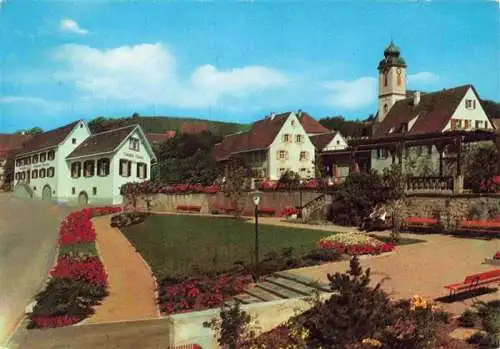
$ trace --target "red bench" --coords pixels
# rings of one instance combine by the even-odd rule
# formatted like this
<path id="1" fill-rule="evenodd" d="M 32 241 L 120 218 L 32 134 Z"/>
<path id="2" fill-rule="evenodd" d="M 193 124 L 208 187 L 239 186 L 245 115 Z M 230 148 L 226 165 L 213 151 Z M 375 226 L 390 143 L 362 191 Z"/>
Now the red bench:
<path id="1" fill-rule="evenodd" d="M 486 272 L 467 276 L 463 282 L 444 286 L 445 288 L 449 289 L 450 293 L 449 296 L 450 300 L 455 297 L 457 293 L 469 291 L 491 284 L 497 283 L 500 284 L 500 269 L 497 269 Z"/>
<path id="2" fill-rule="evenodd" d="M 405 222 L 407 228 L 413 229 L 418 228 L 418 229 L 422 228 L 426 228 L 437 227 L 439 224 L 439 220 L 435 218 L 410 217 L 408 217 Z"/>

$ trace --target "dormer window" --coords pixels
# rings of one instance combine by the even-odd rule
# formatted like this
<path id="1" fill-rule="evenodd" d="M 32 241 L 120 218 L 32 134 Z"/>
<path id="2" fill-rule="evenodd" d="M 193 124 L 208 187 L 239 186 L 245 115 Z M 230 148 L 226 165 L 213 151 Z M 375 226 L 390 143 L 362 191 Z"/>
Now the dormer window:
<path id="1" fill-rule="evenodd" d="M 129 148 L 130 150 L 139 151 L 139 139 L 135 138 L 130 138 Z"/>

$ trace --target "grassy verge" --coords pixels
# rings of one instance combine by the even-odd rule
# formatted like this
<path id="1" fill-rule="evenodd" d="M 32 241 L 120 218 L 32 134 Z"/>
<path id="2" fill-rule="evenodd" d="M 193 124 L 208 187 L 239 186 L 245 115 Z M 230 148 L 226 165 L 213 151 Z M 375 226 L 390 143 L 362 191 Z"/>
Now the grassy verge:
<path id="1" fill-rule="evenodd" d="M 97 252 L 95 244 L 95 242 L 90 242 L 92 243 L 75 244 L 71 245 L 66 245 L 60 246 L 59 255 L 67 255 L 71 254 L 77 257 L 80 253 L 81 254 L 91 257 L 97 256 Z"/>
<path id="2" fill-rule="evenodd" d="M 254 255 L 254 243 L 255 235 L 254 224 L 229 218 L 223 218 L 188 216 L 153 216 L 149 217 L 141 224 L 131 226 L 121 229 L 125 235 L 142 255 L 151 267 L 156 277 L 160 279 L 166 276 L 188 274 L 194 270 L 205 271 L 224 271 L 232 268 L 235 262 L 251 263 Z M 259 238 L 260 258 L 271 252 L 279 252 L 285 248 L 293 248 L 293 255 L 299 255 L 311 251 L 319 239 L 332 234 L 333 232 L 266 225 L 259 225 Z"/>

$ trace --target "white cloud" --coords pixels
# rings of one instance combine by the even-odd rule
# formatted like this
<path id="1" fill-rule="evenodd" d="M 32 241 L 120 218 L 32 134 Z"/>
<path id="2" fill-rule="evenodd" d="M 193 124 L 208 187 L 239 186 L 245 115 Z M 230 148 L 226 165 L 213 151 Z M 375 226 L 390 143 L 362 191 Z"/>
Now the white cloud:
<path id="1" fill-rule="evenodd" d="M 77 22 L 71 19 L 62 19 L 60 22 L 60 29 L 61 31 L 79 35 L 86 35 L 90 32 L 87 29 L 81 28 Z"/>
<path id="2" fill-rule="evenodd" d="M 63 69 L 56 75 L 59 79 L 71 81 L 81 91 L 85 93 L 86 98 L 99 99 L 125 100 L 129 103 L 158 104 L 180 107 L 203 107 L 217 103 L 226 98 L 245 98 L 253 94 L 284 86 L 289 80 L 281 71 L 261 66 L 249 66 L 224 70 L 220 70 L 210 64 L 197 67 L 185 80 L 179 75 L 176 59 L 165 45 L 158 43 L 126 46 L 105 50 L 101 50 L 82 45 L 65 45 L 58 48 L 53 58 L 63 63 Z"/>
<path id="3" fill-rule="evenodd" d="M 356 109 L 364 107 L 374 102 L 377 97 L 377 80 L 372 77 L 362 77 L 355 80 L 349 81 L 339 80 L 326 82 L 322 85 L 329 91 L 329 94 L 326 101 L 329 106 L 351 109 Z"/>
<path id="4" fill-rule="evenodd" d="M 28 96 L 0 96 L 0 104 L 29 104 L 40 107 L 49 107 L 53 104 L 52 103 L 44 99 L 36 97 Z"/>
<path id="5" fill-rule="evenodd" d="M 420 73 L 410 74 L 408 76 L 408 81 L 409 83 L 422 84 L 431 84 L 436 82 L 439 80 L 439 76 L 430 72 L 418 72 Z"/>

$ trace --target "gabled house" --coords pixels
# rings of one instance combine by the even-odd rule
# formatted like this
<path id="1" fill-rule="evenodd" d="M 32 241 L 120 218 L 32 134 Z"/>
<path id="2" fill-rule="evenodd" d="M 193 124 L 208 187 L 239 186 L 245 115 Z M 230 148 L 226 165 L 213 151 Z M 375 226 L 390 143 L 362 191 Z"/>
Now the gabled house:
<path id="1" fill-rule="evenodd" d="M 215 146 L 213 154 L 217 162 L 222 163 L 236 156 L 241 157 L 252 170 L 252 177 L 258 179 L 265 179 L 278 180 L 283 173 L 289 170 L 299 173 L 302 178 L 314 177 L 315 148 L 308 135 L 316 133 L 324 133 L 326 129 L 308 115 L 300 112 L 288 112 L 277 115 L 273 113 L 265 118 L 254 123 L 249 131 L 234 134 L 224 137 L 223 141 Z"/>
<path id="2" fill-rule="evenodd" d="M 0 188 L 4 185 L 5 181 L 6 169 L 7 162 L 9 158 L 17 151 L 22 147 L 23 143 L 27 141 L 32 138 L 32 135 L 20 134 L 0 134 Z"/>
<path id="3" fill-rule="evenodd" d="M 148 140 L 140 127 L 134 125 L 94 134 L 91 133 L 87 125 L 82 119 L 59 128 L 37 135 L 25 143 L 21 151 L 16 155 L 15 166 L 15 184 L 22 184 L 33 198 L 38 198 L 85 205 L 90 204 L 118 204 L 122 202 L 120 191 L 121 185 L 127 182 L 144 181 L 149 179 L 151 162 L 156 160 Z"/>
<path id="4" fill-rule="evenodd" d="M 420 142 L 405 142 L 404 159 L 415 158 L 421 162 L 425 159 L 425 175 L 435 175 L 442 174 L 443 168 L 442 164 L 443 152 L 450 153 L 455 151 L 447 147 L 437 149 L 436 135 L 457 131 L 490 131 L 496 128 L 491 120 L 482 107 L 479 95 L 473 85 L 465 85 L 424 94 L 417 90 L 410 93 L 406 89 L 406 61 L 401 57 L 399 48 L 392 43 L 384 50 L 384 57 L 379 64 L 379 108 L 373 130 L 372 139 L 368 142 L 372 144 L 371 155 L 371 168 L 381 171 L 398 162 L 397 150 L 387 143 L 387 139 L 402 137 L 406 139 L 418 138 Z M 424 146 L 426 135 L 430 136 Z M 412 170 L 417 166 L 412 164 Z"/>

